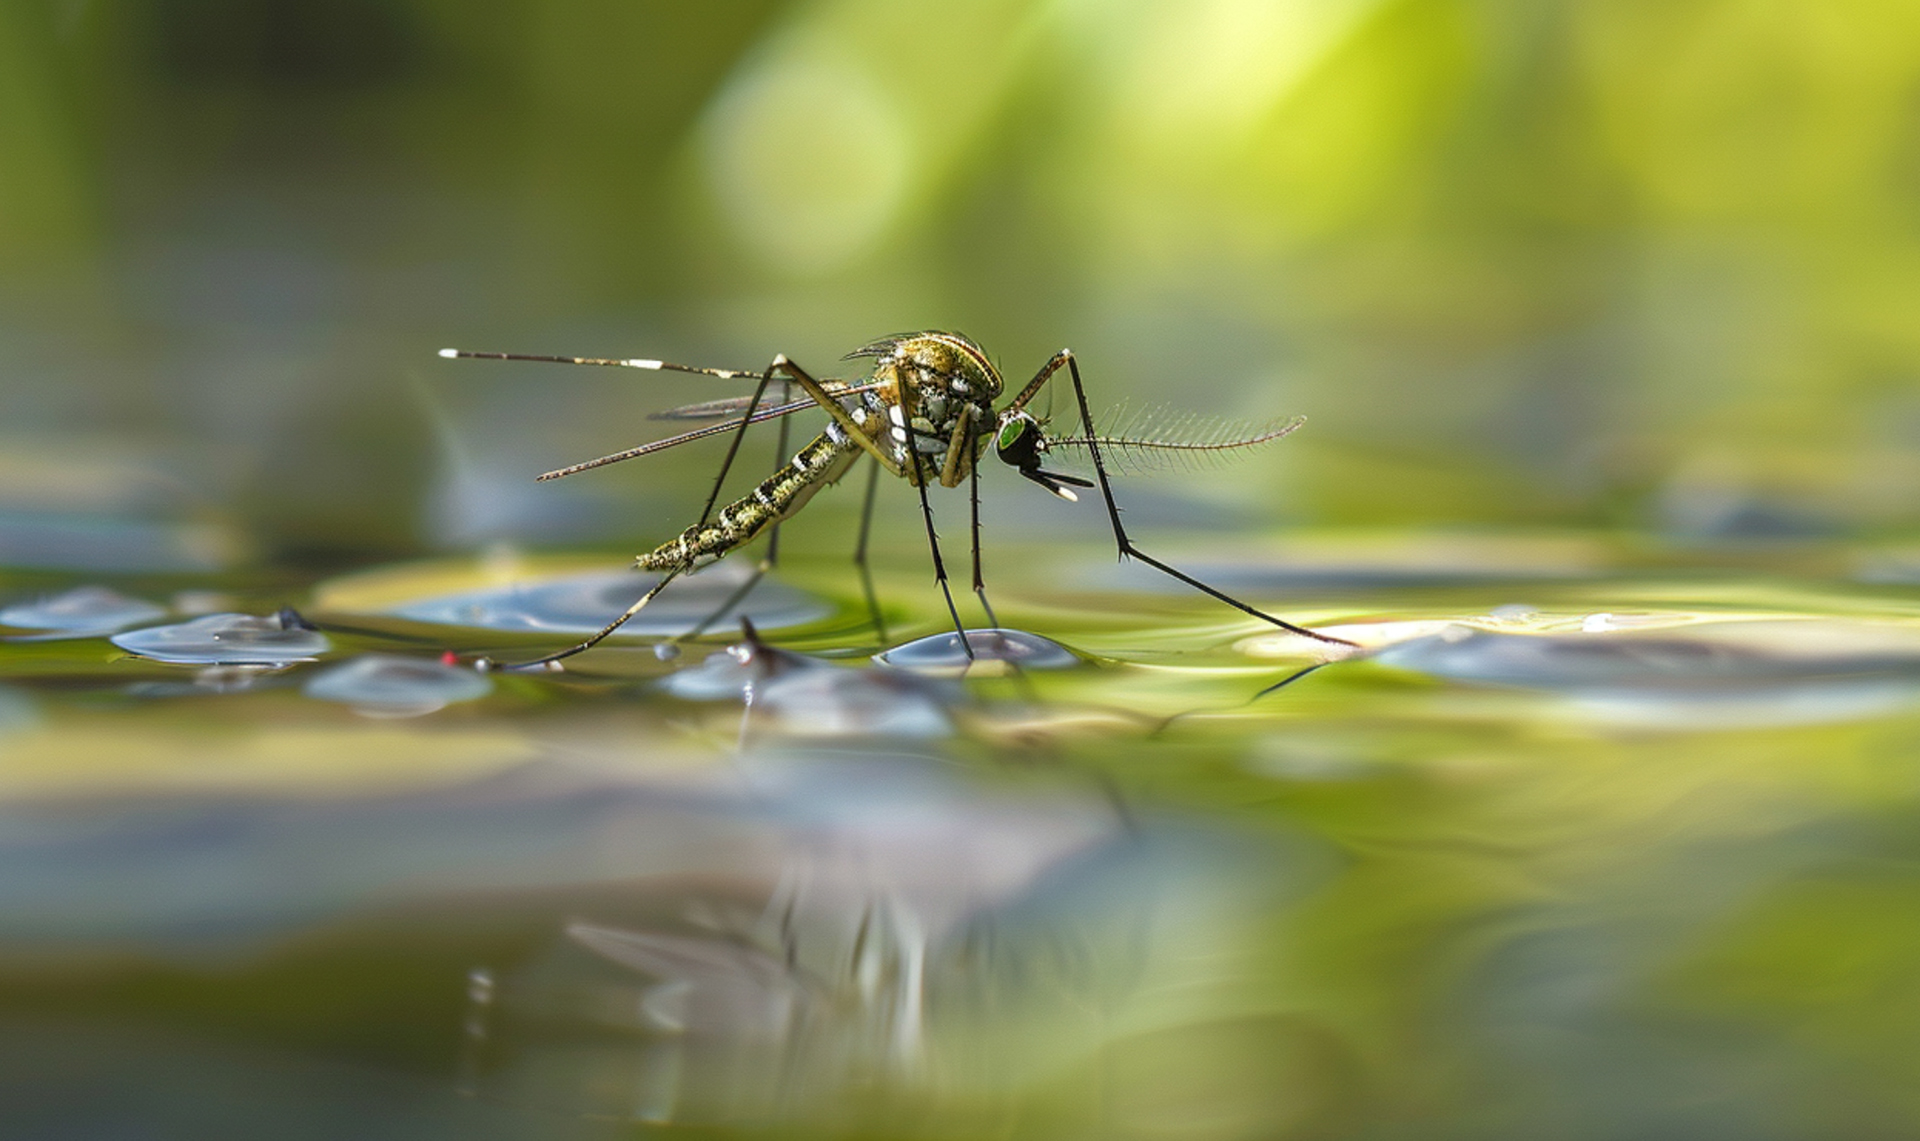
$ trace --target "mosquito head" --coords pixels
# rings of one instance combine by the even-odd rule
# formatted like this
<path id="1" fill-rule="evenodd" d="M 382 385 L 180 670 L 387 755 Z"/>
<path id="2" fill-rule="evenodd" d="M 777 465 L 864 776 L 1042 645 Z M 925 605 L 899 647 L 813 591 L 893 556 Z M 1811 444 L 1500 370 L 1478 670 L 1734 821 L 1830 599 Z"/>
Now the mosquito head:
<path id="1" fill-rule="evenodd" d="M 1001 414 L 995 436 L 995 452 L 1002 461 L 1016 468 L 1022 476 L 1040 485 L 1061 498 L 1073 501 L 1078 499 L 1069 486 L 1092 487 L 1092 482 L 1079 478 L 1041 470 L 1041 454 L 1045 451 L 1046 439 L 1039 421 L 1026 411 L 1011 411 Z"/>
<path id="2" fill-rule="evenodd" d="M 1042 429 L 1036 418 L 1024 411 L 1009 411 L 1001 414 L 995 436 L 996 453 L 1003 462 L 1024 470 L 1038 465 Z"/>

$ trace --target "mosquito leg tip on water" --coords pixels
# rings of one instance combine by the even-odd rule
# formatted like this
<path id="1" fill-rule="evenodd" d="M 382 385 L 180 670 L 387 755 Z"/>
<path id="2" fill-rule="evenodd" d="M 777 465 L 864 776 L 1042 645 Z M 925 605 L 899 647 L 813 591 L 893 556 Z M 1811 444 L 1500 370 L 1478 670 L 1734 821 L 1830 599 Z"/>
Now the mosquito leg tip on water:
<path id="1" fill-rule="evenodd" d="M 438 351 L 438 356 L 442 358 L 451 359 L 459 358 L 460 350 L 452 348 L 444 348 Z"/>

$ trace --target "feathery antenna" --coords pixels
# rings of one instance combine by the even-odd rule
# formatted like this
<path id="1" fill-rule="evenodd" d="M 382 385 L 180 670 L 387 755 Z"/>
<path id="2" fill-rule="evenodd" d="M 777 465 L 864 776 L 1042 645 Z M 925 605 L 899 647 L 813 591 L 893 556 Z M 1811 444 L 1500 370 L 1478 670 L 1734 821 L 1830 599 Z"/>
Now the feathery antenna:
<path id="1" fill-rule="evenodd" d="M 1137 471 L 1199 466 L 1232 458 L 1238 452 L 1285 437 L 1306 422 L 1302 416 L 1262 427 L 1239 420 L 1182 413 L 1174 414 L 1158 408 L 1135 413 L 1119 412 L 1108 428 L 1090 439 L 1085 436 L 1042 436 L 1037 449 L 1043 453 L 1064 449 L 1087 452 L 1090 441 L 1113 466 L 1126 470 Z"/>

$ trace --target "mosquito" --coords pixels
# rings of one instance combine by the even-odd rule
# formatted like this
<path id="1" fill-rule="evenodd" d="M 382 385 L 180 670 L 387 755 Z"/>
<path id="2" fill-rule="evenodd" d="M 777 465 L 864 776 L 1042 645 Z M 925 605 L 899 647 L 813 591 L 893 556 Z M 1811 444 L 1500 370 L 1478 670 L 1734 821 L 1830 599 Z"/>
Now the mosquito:
<path id="1" fill-rule="evenodd" d="M 863 456 L 872 460 L 855 557 L 865 578 L 866 545 L 879 472 L 902 478 L 917 490 L 937 583 L 963 650 L 973 656 L 942 556 L 928 491 L 934 485 L 950 489 L 968 482 L 971 502 L 972 589 L 991 623 L 999 625 L 985 594 L 979 539 L 979 462 L 988 446 L 1021 476 L 1065 500 L 1078 500 L 1075 489 L 1099 489 L 1120 558 L 1137 560 L 1233 608 L 1295 635 L 1350 648 L 1357 643 L 1284 620 L 1242 601 L 1143 551 L 1129 535 L 1111 487 L 1108 459 L 1192 456 L 1247 447 L 1286 435 L 1300 420 L 1245 437 L 1155 438 L 1097 431 L 1075 355 L 1067 348 L 1055 353 L 1005 405 L 994 407 L 1006 387 L 997 368 L 975 342 L 960 333 L 930 330 L 883 337 L 855 350 L 842 359 L 872 361 L 867 377 L 858 381 L 819 379 L 782 353 L 759 372 L 695 366 L 644 358 L 616 359 L 441 349 L 441 357 L 529 361 L 674 372 L 756 383 L 751 396 L 702 402 L 661 414 L 664 418 L 719 419 L 717 423 L 542 474 L 538 480 L 556 479 L 724 434 L 731 436 L 728 449 L 698 519 L 678 536 L 637 557 L 636 566 L 660 576 L 635 603 L 597 632 L 571 647 L 510 668 L 547 666 L 592 648 L 634 617 L 679 576 L 710 564 L 770 530 L 768 558 L 714 617 L 731 608 L 773 563 L 780 523 L 795 516 L 817 492 L 841 480 Z M 721 490 L 750 425 L 779 420 L 784 454 L 786 417 L 817 408 L 830 418 L 824 430 L 748 493 L 718 508 Z M 1028 407 L 1063 367 L 1071 380 L 1081 432 L 1076 436 L 1050 436 Z M 1046 470 L 1044 457 L 1063 448 L 1086 453 L 1096 480 Z"/>

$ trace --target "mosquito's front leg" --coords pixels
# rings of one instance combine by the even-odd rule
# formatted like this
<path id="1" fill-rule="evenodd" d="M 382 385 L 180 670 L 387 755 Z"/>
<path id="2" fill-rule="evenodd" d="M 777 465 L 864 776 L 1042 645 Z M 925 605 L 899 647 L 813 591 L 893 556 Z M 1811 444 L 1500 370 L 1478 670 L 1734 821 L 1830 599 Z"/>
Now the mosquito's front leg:
<path id="1" fill-rule="evenodd" d="M 908 454 L 919 478 L 914 480 L 918 490 L 937 582 L 942 592 L 960 644 L 970 662 L 975 656 L 953 599 L 947 574 L 940 551 L 928 494 L 924 460 L 919 450 L 909 447 Z"/>
<path id="2" fill-rule="evenodd" d="M 979 466 L 977 462 L 970 467 L 969 483 L 971 519 L 972 587 L 991 627 L 999 628 L 1000 624 L 986 594 L 983 573 L 980 517 Z M 969 450 L 973 447 L 972 434 L 970 430 L 966 443 Z"/>
<path id="3" fill-rule="evenodd" d="M 1026 407 L 1058 370 L 1072 359 L 1071 350 L 1062 349 L 1049 359 L 1007 407 L 1006 412 L 1022 412 Z"/>
<path id="4" fill-rule="evenodd" d="M 1237 599 L 1142 551 L 1131 539 L 1124 526 L 1100 452 L 1096 431 L 1076 359 L 1070 350 L 1063 349 L 1052 358 L 1018 396 L 1010 407 L 1016 411 L 1021 410 L 1064 363 L 1069 372 L 1089 453 L 1108 514 L 1119 554 L 1123 558 L 1134 558 L 1224 603 L 1289 632 L 1322 642 L 1357 648 L 1358 644 L 1346 639 L 1318 632 L 1283 620 Z"/>

